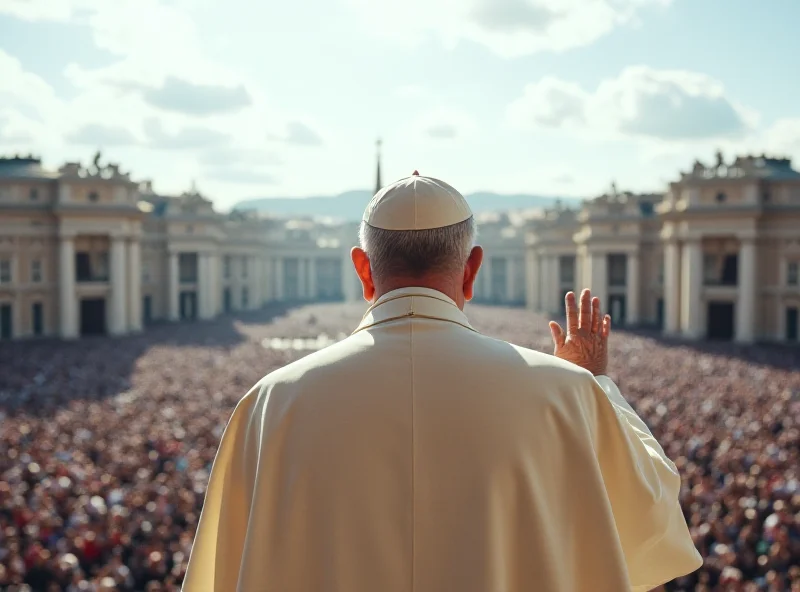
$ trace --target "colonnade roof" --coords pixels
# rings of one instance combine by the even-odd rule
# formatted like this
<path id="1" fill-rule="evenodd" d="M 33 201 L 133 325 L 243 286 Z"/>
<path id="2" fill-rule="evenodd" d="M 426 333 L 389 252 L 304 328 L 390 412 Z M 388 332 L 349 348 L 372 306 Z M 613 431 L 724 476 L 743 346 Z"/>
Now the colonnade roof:
<path id="1" fill-rule="evenodd" d="M 679 182 L 694 181 L 745 179 L 784 180 L 800 180 L 800 172 L 793 169 L 791 159 L 782 157 L 773 157 L 765 155 L 752 155 L 738 156 L 730 163 L 726 163 L 722 152 L 718 152 L 714 164 L 706 164 L 699 160 L 695 160 L 691 169 L 681 173 Z"/>
<path id="2" fill-rule="evenodd" d="M 42 166 L 41 159 L 32 155 L 24 156 L 17 155 L 10 157 L 0 157 L 0 178 L 35 179 L 47 179 L 49 180 L 58 178 L 58 173 L 46 169 Z"/>

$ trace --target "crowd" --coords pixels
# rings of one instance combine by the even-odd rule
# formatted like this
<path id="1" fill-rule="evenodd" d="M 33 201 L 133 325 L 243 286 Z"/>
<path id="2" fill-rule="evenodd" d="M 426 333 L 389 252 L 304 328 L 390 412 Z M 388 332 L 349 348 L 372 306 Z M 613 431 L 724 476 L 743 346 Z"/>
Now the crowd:
<path id="1" fill-rule="evenodd" d="M 178 592 L 186 567 L 210 469 L 218 442 L 235 402 L 264 374 L 308 352 L 308 348 L 272 347 L 288 338 L 316 338 L 321 343 L 355 327 L 364 307 L 334 304 L 303 307 L 269 320 L 269 310 L 243 319 L 151 328 L 141 335 L 121 338 L 91 338 L 68 344 L 51 341 L 0 344 L 0 591 Z M 647 334 L 614 333 L 611 343 L 611 375 L 682 471 L 684 482 L 681 502 L 694 539 L 706 562 L 700 571 L 667 585 L 668 590 L 706 592 L 710 590 L 800 592 L 800 349 L 673 344 Z M 466 310 L 478 330 L 526 346 L 551 352 L 545 319 L 526 311 L 473 306 Z"/>

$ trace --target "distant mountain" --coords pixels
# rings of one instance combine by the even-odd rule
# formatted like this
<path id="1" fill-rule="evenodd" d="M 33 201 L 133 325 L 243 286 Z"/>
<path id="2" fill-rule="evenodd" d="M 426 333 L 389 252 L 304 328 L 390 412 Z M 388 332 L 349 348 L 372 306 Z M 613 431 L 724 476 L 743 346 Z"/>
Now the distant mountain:
<path id="1" fill-rule="evenodd" d="M 232 209 L 241 211 L 254 210 L 280 217 L 306 216 L 329 217 L 350 221 L 360 220 L 365 207 L 372 196 L 372 192 L 367 190 L 352 190 L 333 196 L 255 198 L 239 202 Z M 499 194 L 488 192 L 476 192 L 465 196 L 474 213 L 528 209 L 554 205 L 559 198 L 525 194 Z"/>

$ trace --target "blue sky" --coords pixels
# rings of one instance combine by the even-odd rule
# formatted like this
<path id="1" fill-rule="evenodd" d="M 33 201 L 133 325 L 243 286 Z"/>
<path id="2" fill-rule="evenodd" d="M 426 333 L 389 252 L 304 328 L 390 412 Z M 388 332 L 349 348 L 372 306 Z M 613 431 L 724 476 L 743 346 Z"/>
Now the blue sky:
<path id="1" fill-rule="evenodd" d="M 729 154 L 763 151 L 800 158 L 800 77 L 798 73 L 800 3 L 792 0 L 311 0 L 256 3 L 245 0 L 0 0 L 0 153 L 35 151 L 52 167 L 71 159 L 87 161 L 98 148 L 138 179 L 152 178 L 157 190 L 167 193 L 185 191 L 193 181 L 223 209 L 246 197 L 326 194 L 373 185 L 375 137 L 384 138 L 384 179 L 400 178 L 415 170 L 445 179 L 465 192 L 480 190 L 586 197 L 602 192 L 612 181 L 631 190 L 659 190 L 696 158 L 709 159 L 718 148 Z"/>

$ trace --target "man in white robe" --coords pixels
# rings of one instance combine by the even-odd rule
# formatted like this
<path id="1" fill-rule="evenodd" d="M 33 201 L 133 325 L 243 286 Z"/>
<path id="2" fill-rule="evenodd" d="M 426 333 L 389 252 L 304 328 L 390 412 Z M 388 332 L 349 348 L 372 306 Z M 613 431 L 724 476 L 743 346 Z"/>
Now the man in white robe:
<path id="1" fill-rule="evenodd" d="M 352 336 L 269 374 L 250 390 L 235 408 L 217 453 L 183 589 L 188 592 L 610 592 L 650 590 L 698 568 L 703 561 L 693 545 L 679 503 L 680 475 L 657 441 L 605 373 L 610 318 L 601 316 L 599 301 L 584 290 L 579 304 L 573 294 L 567 295 L 567 328 L 552 324 L 555 357 L 520 347 L 475 332 L 461 309 L 470 298 L 484 252 L 474 244 L 475 224 L 463 196 L 444 182 L 415 174 L 376 193 L 363 216 L 360 245 L 351 255 L 370 307 Z"/>

